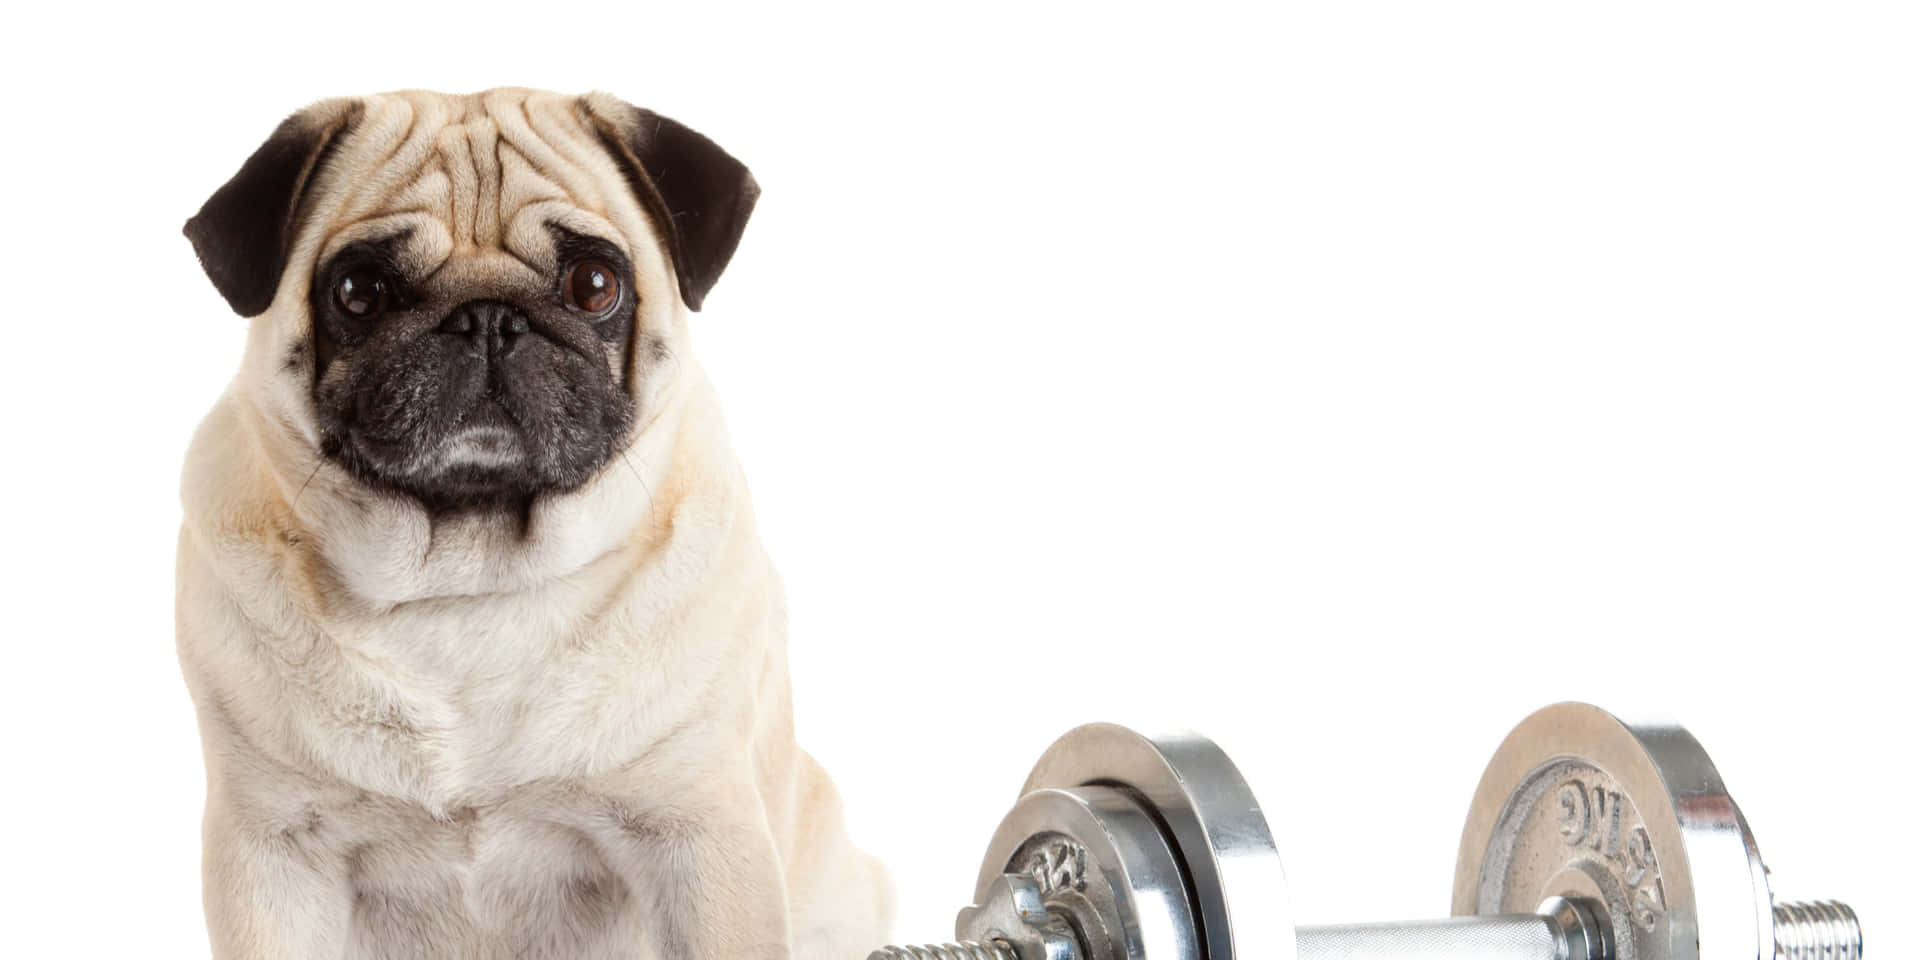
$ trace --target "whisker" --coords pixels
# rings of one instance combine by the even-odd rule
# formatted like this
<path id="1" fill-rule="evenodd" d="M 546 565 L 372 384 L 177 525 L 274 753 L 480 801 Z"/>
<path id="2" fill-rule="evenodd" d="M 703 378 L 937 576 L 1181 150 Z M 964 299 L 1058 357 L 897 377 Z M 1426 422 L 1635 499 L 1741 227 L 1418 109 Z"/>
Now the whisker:
<path id="1" fill-rule="evenodd" d="M 647 496 L 649 503 L 649 517 L 652 517 L 656 509 L 656 504 L 650 487 L 630 459 L 627 451 L 623 449 L 620 453 L 622 460 L 640 483 Z"/>
<path id="2" fill-rule="evenodd" d="M 290 511 L 297 507 L 299 501 L 304 492 L 324 465 L 324 459 L 317 459 L 315 466 L 308 476 L 303 482 L 299 488 L 290 506 Z"/>

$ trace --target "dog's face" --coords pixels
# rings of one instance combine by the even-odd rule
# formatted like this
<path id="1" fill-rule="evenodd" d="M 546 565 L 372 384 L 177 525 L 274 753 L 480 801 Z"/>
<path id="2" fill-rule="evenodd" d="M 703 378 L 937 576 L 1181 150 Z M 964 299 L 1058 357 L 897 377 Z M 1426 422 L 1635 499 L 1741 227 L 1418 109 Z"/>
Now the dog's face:
<path id="1" fill-rule="evenodd" d="M 696 310 L 730 257 L 758 192 L 747 169 L 707 139 L 667 119 L 600 95 L 578 98 L 503 89 L 463 98 L 414 93 L 323 103 L 288 119 L 186 227 L 214 285 L 243 316 L 272 312 L 301 326 L 285 364 L 303 375 L 318 452 L 368 486 L 412 497 L 434 511 L 515 504 L 582 486 L 621 453 L 641 417 L 644 382 L 670 352 L 668 322 L 681 303 Z"/>
<path id="2" fill-rule="evenodd" d="M 367 481 L 409 493 L 438 508 L 525 498 L 578 486 L 610 460 L 628 437 L 635 405 L 624 384 L 634 332 L 635 272 L 618 241 L 554 224 L 546 241 L 524 261 L 469 252 L 442 257 L 406 233 L 352 242 L 318 264 L 309 294 L 317 375 L 313 387 L 324 452 Z"/>

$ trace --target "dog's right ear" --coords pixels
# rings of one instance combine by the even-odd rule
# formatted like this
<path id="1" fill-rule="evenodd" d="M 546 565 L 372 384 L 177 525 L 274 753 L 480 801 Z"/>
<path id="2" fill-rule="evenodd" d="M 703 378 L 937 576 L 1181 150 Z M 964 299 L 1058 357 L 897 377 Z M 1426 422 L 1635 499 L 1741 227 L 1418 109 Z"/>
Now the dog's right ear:
<path id="1" fill-rule="evenodd" d="M 183 227 L 209 279 L 238 315 L 251 318 L 270 307 L 295 236 L 303 197 L 330 152 L 363 111 L 359 101 L 329 99 L 288 117 Z"/>

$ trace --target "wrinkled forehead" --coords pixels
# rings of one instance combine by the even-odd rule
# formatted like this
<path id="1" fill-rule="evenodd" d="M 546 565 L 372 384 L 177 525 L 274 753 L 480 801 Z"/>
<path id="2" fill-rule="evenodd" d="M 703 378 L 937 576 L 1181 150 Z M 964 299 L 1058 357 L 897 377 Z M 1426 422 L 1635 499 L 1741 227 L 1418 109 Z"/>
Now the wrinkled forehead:
<path id="1" fill-rule="evenodd" d="M 363 117 L 330 160 L 314 193 L 317 203 L 306 218 L 311 263 L 322 263 L 350 244 L 381 241 L 405 234 L 400 256 L 429 271 L 455 255 L 501 253 L 541 270 L 553 265 L 554 227 L 611 242 L 637 264 L 650 260 L 658 245 L 619 169 L 577 107 L 577 97 L 505 90 L 464 97 L 398 94 L 369 97 Z"/>

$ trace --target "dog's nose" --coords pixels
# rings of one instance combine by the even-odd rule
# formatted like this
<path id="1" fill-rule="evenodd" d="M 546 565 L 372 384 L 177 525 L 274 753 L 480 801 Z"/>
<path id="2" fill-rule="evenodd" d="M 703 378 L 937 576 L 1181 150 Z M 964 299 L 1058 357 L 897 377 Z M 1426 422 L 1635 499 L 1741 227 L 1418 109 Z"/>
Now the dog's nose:
<path id="1" fill-rule="evenodd" d="M 489 356 L 502 353 L 515 337 L 528 332 L 529 323 L 524 313 L 516 306 L 496 300 L 476 300 L 462 304 L 450 312 L 439 327 L 440 333 L 467 336 Z"/>

